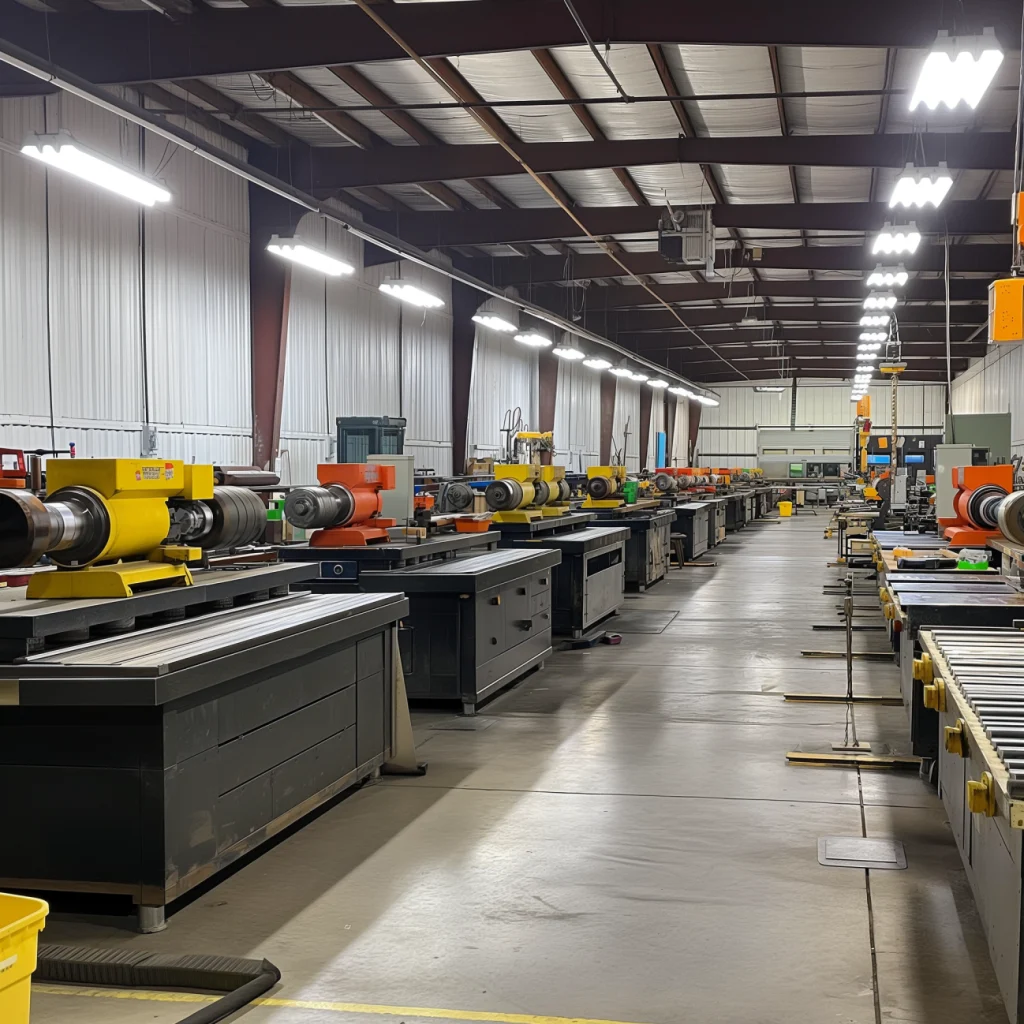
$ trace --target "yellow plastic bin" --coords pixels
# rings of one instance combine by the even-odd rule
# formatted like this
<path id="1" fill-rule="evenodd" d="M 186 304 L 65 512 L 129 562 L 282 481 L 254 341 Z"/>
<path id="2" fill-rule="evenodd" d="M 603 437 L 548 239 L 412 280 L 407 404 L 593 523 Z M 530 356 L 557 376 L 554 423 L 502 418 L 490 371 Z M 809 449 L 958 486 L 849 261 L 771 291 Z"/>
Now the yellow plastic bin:
<path id="1" fill-rule="evenodd" d="M 49 908 L 47 903 L 39 899 L 0 893 L 0 1020 L 5 1024 L 29 1024 L 31 976 L 36 967 L 38 934 L 44 927 Z"/>
<path id="2" fill-rule="evenodd" d="M 780 517 L 788 517 L 792 516 L 793 508 L 793 503 L 790 501 L 779 501 L 779 513 Z"/>

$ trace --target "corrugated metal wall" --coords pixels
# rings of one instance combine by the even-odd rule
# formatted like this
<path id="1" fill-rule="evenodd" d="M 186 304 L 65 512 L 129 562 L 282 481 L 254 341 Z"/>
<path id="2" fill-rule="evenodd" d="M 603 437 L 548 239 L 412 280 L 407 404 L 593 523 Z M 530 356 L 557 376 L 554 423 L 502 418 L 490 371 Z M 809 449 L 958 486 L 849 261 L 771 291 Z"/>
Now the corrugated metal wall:
<path id="1" fill-rule="evenodd" d="M 618 377 L 616 381 L 616 388 L 612 432 L 611 456 L 614 463 L 616 451 L 623 448 L 624 437 L 628 429 L 625 447 L 625 465 L 630 472 L 640 472 L 639 446 L 640 394 L 641 384 Z"/>
<path id="2" fill-rule="evenodd" d="M 720 406 L 703 408 L 698 441 L 698 461 L 702 464 L 728 464 L 730 458 L 756 459 L 757 451 L 757 426 L 789 426 L 792 420 L 792 385 L 788 380 L 782 393 L 763 393 L 753 390 L 758 383 L 779 385 L 777 380 L 739 384 L 719 384 L 714 388 L 720 397 Z M 847 382 L 809 381 L 797 384 L 795 423 L 796 427 L 823 426 L 846 426 L 852 424 L 854 415 L 849 386 Z M 898 386 L 898 423 L 901 428 L 914 432 L 942 431 L 945 403 L 945 389 L 943 385 L 905 382 Z M 891 391 L 887 383 L 870 388 L 873 425 L 879 433 L 890 426 Z"/>
<path id="3" fill-rule="evenodd" d="M 665 432 L 665 406 L 664 402 L 665 396 L 660 392 L 655 392 L 652 400 L 651 413 L 648 441 L 648 447 L 645 464 L 648 469 L 658 468 L 659 464 L 657 458 L 657 434 Z"/>
<path id="4" fill-rule="evenodd" d="M 689 465 L 688 451 L 689 447 L 689 399 L 677 397 L 674 438 L 672 445 L 672 465 L 679 467 L 684 467 Z"/>
<path id="5" fill-rule="evenodd" d="M 247 463 L 251 456 L 247 246 L 247 191 L 244 183 L 183 150 L 161 143 L 143 155 L 140 129 L 63 93 L 45 99 L 0 100 L 0 137 L 19 145 L 27 133 L 68 130 L 86 145 L 164 179 L 175 197 L 171 209 L 142 212 L 135 204 L 17 156 L 0 154 L 0 300 L 0 429 L 5 442 L 31 447 L 63 446 L 74 440 L 82 457 L 142 454 L 145 417 L 158 428 L 156 455 Z"/>
<path id="6" fill-rule="evenodd" d="M 571 471 L 581 471 L 600 462 L 600 373 L 575 363 L 560 358 L 558 368 L 554 431 L 556 449 L 553 461 L 564 466 Z"/>
<path id="7" fill-rule="evenodd" d="M 538 360 L 536 350 L 515 341 L 513 337 L 478 325 L 475 336 L 474 359 L 469 404 L 467 435 L 467 455 L 483 457 L 499 455 L 502 445 L 501 427 L 507 410 L 519 408 L 524 422 L 532 428 L 538 427 Z"/>
<path id="8" fill-rule="evenodd" d="M 993 413 L 1010 411 L 1011 417 L 1011 438 L 1013 454 L 1024 453 L 1024 344 L 1014 343 L 993 345 L 988 354 L 953 381 L 951 403 L 953 413 Z"/>
<path id="9" fill-rule="evenodd" d="M 300 222 L 296 233 L 358 268 L 353 275 L 329 279 L 295 265 L 292 270 L 282 421 L 281 472 L 286 483 L 314 481 L 317 462 L 334 460 L 335 419 L 340 416 L 404 415 L 408 420 L 405 450 L 416 457 L 416 468 L 431 468 L 441 474 L 451 473 L 451 288 L 449 278 L 406 262 L 363 268 L 363 242 L 339 226 L 308 213 Z M 445 299 L 445 309 L 424 311 L 379 292 L 379 284 L 387 278 L 399 276 Z"/>

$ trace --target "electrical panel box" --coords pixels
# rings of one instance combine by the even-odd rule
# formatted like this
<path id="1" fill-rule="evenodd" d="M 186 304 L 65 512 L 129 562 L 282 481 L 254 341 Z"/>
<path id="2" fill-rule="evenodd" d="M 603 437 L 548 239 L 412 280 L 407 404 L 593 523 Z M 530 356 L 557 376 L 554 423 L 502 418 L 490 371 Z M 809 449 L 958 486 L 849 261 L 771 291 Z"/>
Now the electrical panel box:
<path id="1" fill-rule="evenodd" d="M 379 417 L 340 417 L 336 418 L 337 434 L 337 462 L 346 464 L 367 463 L 370 451 L 385 454 L 403 454 L 404 436 L 407 423 L 406 418 L 383 416 Z"/>
<path id="2" fill-rule="evenodd" d="M 379 454 L 369 453 L 367 459 L 368 463 L 395 467 L 395 488 L 382 491 L 382 517 L 398 520 L 399 525 L 404 525 L 413 517 L 415 485 L 414 480 L 414 455 Z"/>
<path id="3" fill-rule="evenodd" d="M 989 287 L 989 343 L 1017 342 L 1024 340 L 1024 276 L 993 281 Z"/>
<path id="4" fill-rule="evenodd" d="M 986 464 L 988 451 L 970 444 L 943 444 L 935 446 L 935 505 L 937 519 L 957 519 L 953 505 L 956 489 L 953 483 L 952 472 L 953 468 Z"/>

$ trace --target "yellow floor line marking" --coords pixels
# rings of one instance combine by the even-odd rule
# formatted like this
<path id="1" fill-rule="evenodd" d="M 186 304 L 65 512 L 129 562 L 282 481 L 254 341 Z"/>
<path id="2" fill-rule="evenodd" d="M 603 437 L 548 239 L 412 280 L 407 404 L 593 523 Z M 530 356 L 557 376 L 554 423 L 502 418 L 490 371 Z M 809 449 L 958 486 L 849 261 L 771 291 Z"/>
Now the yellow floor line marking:
<path id="1" fill-rule="evenodd" d="M 252 1004 L 279 1008 L 324 1011 L 342 1014 L 361 1014 L 492 1022 L 496 1024 L 637 1024 L 637 1022 L 479 1011 L 306 1000 L 297 1000 L 268 997 L 254 1000 Z M 32 991 L 39 994 L 157 1002 L 186 1003 L 214 1003 L 218 997 L 182 992 L 75 987 L 33 983 Z"/>

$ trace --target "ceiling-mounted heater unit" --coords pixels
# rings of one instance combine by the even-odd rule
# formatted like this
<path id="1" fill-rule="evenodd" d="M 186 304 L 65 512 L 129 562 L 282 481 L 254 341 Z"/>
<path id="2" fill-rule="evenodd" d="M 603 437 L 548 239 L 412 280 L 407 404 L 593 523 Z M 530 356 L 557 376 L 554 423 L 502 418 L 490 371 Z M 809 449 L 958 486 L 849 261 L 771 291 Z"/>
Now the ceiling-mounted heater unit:
<path id="1" fill-rule="evenodd" d="M 699 267 L 707 275 L 715 275 L 715 231 L 709 208 L 675 210 L 669 208 L 663 212 L 659 221 L 659 252 L 667 261 L 684 266 Z"/>

